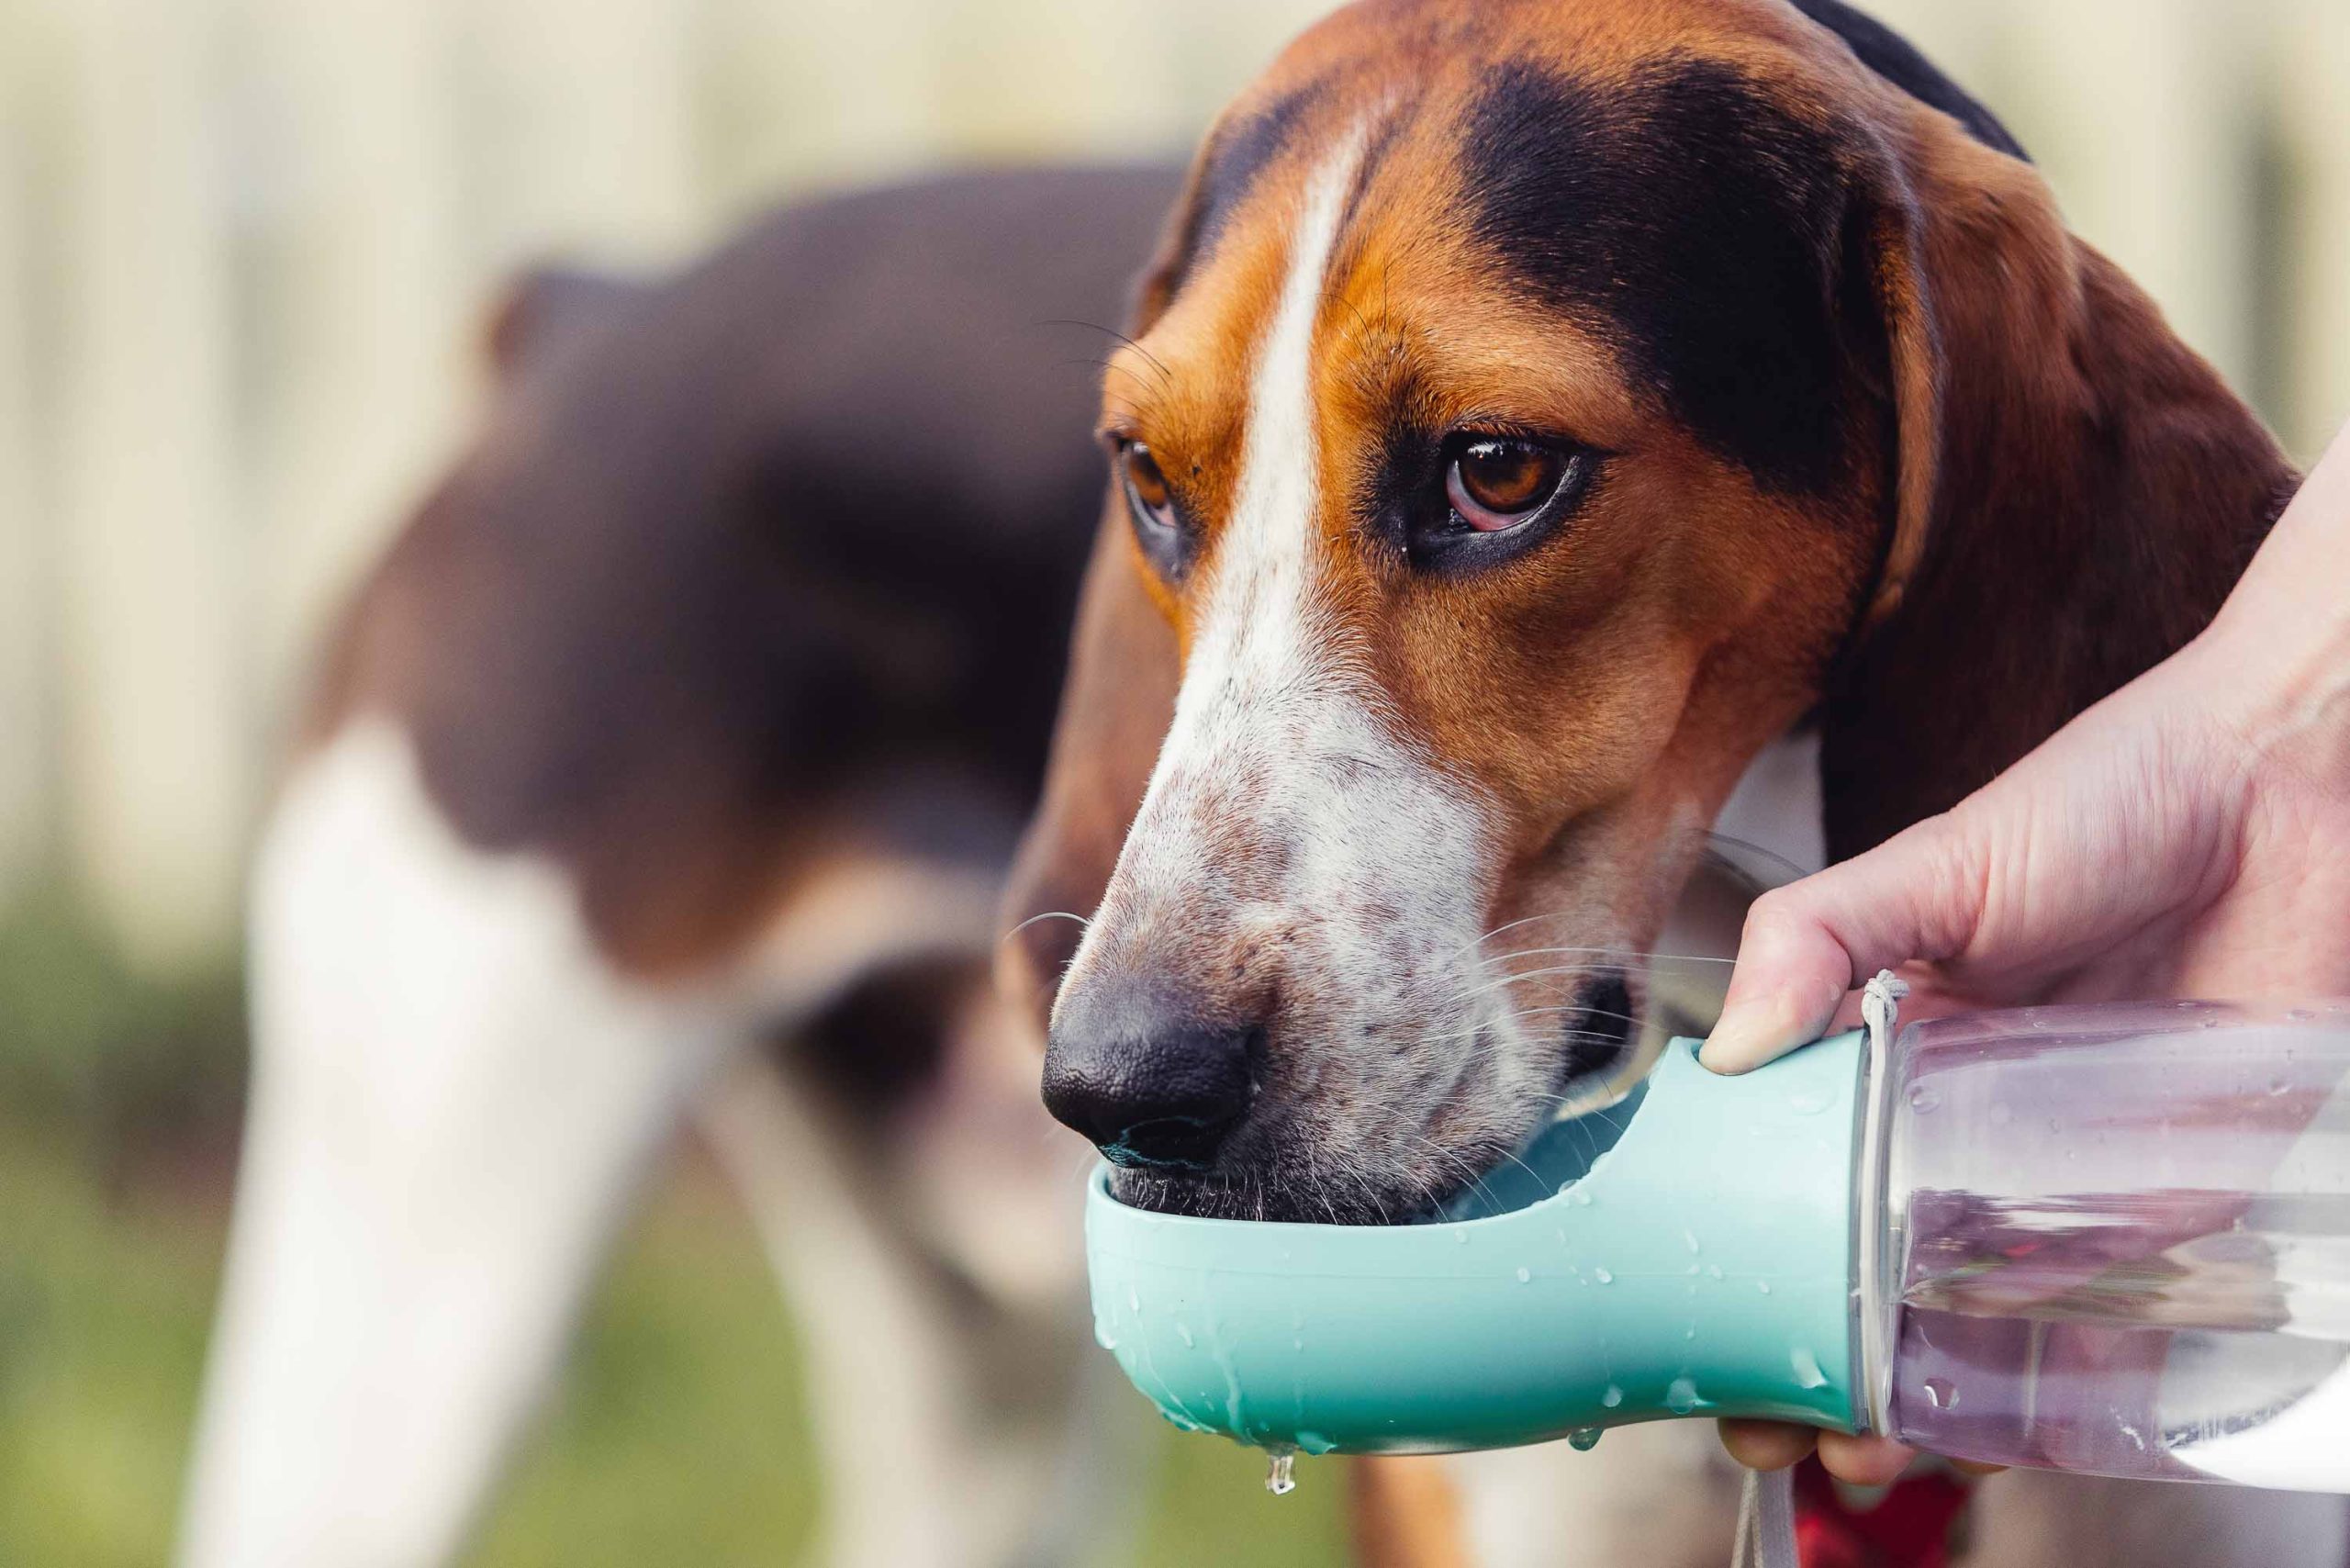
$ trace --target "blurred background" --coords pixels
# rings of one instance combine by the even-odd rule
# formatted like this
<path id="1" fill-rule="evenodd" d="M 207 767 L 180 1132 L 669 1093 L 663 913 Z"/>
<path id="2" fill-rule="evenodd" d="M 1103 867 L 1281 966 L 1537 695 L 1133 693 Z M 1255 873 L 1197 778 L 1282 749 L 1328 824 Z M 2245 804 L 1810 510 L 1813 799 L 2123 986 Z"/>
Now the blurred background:
<path id="1" fill-rule="evenodd" d="M 241 869 L 290 700 L 324 617 L 458 439 L 480 394 L 481 314 L 501 277 L 548 257 L 652 269 L 688 255 L 779 198 L 929 168 L 1180 154 L 1219 105 L 1322 6 L 1293 0 L 0 0 L 0 1564 L 151 1564 L 165 1556 L 227 1213 L 243 1068 L 237 943 Z M 2076 227 L 2132 271 L 2306 460 L 2350 410 L 2350 6 L 2319 0 L 1871 0 L 2008 120 L 2053 181 Z M 481 1563 L 790 1562 L 818 1511 L 789 1329 L 746 1225 L 691 1158 L 653 1204 L 603 1288 L 565 1394 L 473 1559 Z M 1172 1439 L 1132 1562 L 1335 1562 L 1335 1487 L 1268 1500 L 1248 1455 Z"/>

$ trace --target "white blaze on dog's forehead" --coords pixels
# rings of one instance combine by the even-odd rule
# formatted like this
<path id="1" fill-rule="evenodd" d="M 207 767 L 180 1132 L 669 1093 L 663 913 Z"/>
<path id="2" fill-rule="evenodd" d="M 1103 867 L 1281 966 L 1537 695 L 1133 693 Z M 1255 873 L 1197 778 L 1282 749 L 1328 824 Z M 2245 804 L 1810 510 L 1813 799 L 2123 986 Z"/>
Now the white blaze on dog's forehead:
<path id="1" fill-rule="evenodd" d="M 1081 977 L 1098 947 L 1132 941 L 1136 961 L 1158 962 L 1158 946 L 1192 911 L 1222 910 L 1202 931 L 1231 937 L 1249 924 L 1314 925 L 1312 944 L 1292 949 L 1286 991 L 1295 1007 L 1313 995 L 1311 1027 L 1394 1008 L 1418 969 L 1409 952 L 1456 947 L 1472 934 L 1486 881 L 1479 808 L 1400 734 L 1354 633 L 1338 620 L 1320 582 L 1321 466 L 1315 391 L 1317 334 L 1347 203 L 1366 139 L 1358 129 L 1315 170 L 1295 203 L 1283 288 L 1256 345 L 1234 509 L 1203 569 L 1192 644 L 1173 722 L 1102 907 L 1070 971 Z"/>

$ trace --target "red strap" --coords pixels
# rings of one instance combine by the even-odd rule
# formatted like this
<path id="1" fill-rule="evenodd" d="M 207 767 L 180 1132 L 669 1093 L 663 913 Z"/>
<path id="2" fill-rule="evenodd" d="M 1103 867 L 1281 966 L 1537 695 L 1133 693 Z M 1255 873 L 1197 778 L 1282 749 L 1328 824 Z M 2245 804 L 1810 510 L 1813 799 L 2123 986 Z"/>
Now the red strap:
<path id="1" fill-rule="evenodd" d="M 1947 1568 L 1951 1534 L 1968 1496 L 1967 1489 L 1948 1473 L 1930 1472 L 1908 1475 L 1896 1482 L 1872 1507 L 1854 1507 L 1814 1457 L 1803 1461 L 1795 1479 L 1796 1536 L 1802 1568 Z"/>

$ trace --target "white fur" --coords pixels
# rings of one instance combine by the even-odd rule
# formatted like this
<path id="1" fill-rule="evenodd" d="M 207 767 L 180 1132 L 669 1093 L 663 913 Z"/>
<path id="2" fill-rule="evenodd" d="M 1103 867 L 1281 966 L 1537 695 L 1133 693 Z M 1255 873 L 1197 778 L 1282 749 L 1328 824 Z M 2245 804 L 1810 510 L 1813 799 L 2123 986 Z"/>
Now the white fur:
<path id="1" fill-rule="evenodd" d="M 1402 737 L 1367 662 L 1323 599 L 1315 578 L 1323 515 L 1312 369 L 1327 272 L 1362 143 L 1350 137 L 1307 180 L 1296 211 L 1283 289 L 1256 348 L 1240 468 L 1232 513 L 1205 560 L 1183 680 L 1169 732 L 1104 898 L 1061 991 L 1066 1000 L 1105 966 L 1130 963 L 1222 974 L 1235 953 L 1281 950 L 1281 991 L 1315 1045 L 1289 1059 L 1328 1086 L 1353 1079 L 1361 1113 L 1406 1140 L 1451 1088 L 1454 1053 L 1435 1045 L 1433 1023 L 1459 1015 L 1446 1002 L 1472 980 L 1477 924 L 1492 881 L 1484 807 Z M 1371 1026 L 1427 1028 L 1432 1046 L 1398 1066 L 1347 1059 Z M 1336 1122 L 1325 1131 L 1326 1148 L 1351 1141 Z M 1340 1156 L 1378 1159 L 1377 1137 Z"/>
<path id="2" fill-rule="evenodd" d="M 404 735 L 371 722 L 339 737 L 293 780 L 260 853 L 252 907 L 255 1080 L 221 1315 L 212 1356 L 180 1560 L 188 1568 L 412 1568 L 453 1556 L 508 1445 L 545 1384 L 588 1275 L 688 1095 L 730 1037 L 715 1007 L 630 986 L 611 974 L 588 944 L 570 887 L 547 863 L 481 856 L 457 840 L 426 799 Z"/>
<path id="3" fill-rule="evenodd" d="M 994 921 L 987 877 L 869 857 L 808 879 L 762 938 L 697 980 L 655 989 L 619 977 L 589 943 L 568 878 L 534 856 L 486 856 L 460 841 L 424 793 L 407 735 L 387 722 L 356 722 L 298 767 L 265 832 L 252 897 L 253 1092 L 223 1302 L 207 1377 L 178 1561 L 186 1568 L 431 1568 L 452 1561 L 552 1376 L 589 1279 L 696 1091 L 754 1032 L 808 1014 L 875 964 L 926 950 L 983 951 Z M 807 1308 L 831 1502 L 830 1560 L 845 1564 L 998 1562 L 1052 1486 L 1058 1406 L 1012 1432 L 973 1400 L 970 1343 L 944 1332 L 930 1275 L 907 1257 L 886 1262 L 874 1228 L 905 1195 L 867 1186 L 858 1207 L 833 1140 L 757 1148 L 758 1138 L 798 1139 L 808 1120 L 778 1084 L 755 1075 L 727 1079 L 709 1114 L 787 1282 Z M 1028 1332 L 1083 1343 L 1071 1214 L 1059 1265 L 1018 1280 L 1031 1294 L 1002 1307 Z M 890 1552 L 924 1515 L 952 1535 L 910 1558 Z M 924 1238 L 979 1262 L 993 1238 Z M 1119 1496 L 1099 1470 L 1080 1470 L 1080 1495 Z M 1036 1179 L 1073 1197 L 1075 1175 L 1054 1168 Z M 883 1409 L 909 1422 L 886 1442 L 872 1417 Z"/>

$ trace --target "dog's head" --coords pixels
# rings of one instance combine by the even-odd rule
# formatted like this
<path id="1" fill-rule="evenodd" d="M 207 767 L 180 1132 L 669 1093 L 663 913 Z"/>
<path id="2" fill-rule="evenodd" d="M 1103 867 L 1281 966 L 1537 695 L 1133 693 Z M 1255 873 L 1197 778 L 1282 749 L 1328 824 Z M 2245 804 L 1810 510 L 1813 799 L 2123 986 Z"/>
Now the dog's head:
<path id="1" fill-rule="evenodd" d="M 1508 1156 L 1586 1075 L 1617 1058 L 1640 1007 L 1640 965 L 1722 802 L 1758 749 L 1812 712 L 1826 725 L 1831 846 L 1846 847 L 1942 803 L 2200 623 L 2279 476 L 2273 447 L 2109 267 L 2065 235 L 2038 178 L 1994 120 L 1887 34 L 1820 0 L 1570 0 L 1462 8 L 1441 0 L 1389 0 L 1350 7 L 1303 37 L 1214 128 L 1143 287 L 1134 342 L 1111 364 L 1101 427 L 1113 469 L 1050 788 L 1013 893 L 1013 914 L 1095 910 L 1070 955 L 1049 921 L 1024 932 L 1041 987 L 1066 954 L 1045 1081 L 1047 1103 L 1118 1161 L 1125 1196 L 1183 1210 L 1361 1221 L 1416 1211 Z M 2058 571 L 2100 573 L 2093 517 L 2122 454 L 2246 500 L 2224 542 L 2178 542 L 2191 582 L 2124 637 L 2057 635 L 2028 681 L 1992 627 L 2066 603 L 2040 588 L 2005 612 L 2021 547 Z M 1967 678 L 2010 680 L 1996 712 L 1946 669 L 1976 659 Z M 1904 730 L 1903 684 L 1935 719 Z"/>

